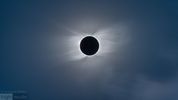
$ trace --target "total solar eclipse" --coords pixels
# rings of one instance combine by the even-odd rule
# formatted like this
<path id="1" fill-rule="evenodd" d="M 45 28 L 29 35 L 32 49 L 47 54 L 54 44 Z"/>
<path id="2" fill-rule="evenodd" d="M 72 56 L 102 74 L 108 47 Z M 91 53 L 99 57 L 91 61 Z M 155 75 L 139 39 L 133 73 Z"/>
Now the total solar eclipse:
<path id="1" fill-rule="evenodd" d="M 94 55 L 96 52 L 97 54 L 97 52 L 99 48 L 99 43 L 97 39 L 95 37 L 91 36 L 87 36 L 83 38 L 80 43 L 80 50 L 86 55 Z"/>

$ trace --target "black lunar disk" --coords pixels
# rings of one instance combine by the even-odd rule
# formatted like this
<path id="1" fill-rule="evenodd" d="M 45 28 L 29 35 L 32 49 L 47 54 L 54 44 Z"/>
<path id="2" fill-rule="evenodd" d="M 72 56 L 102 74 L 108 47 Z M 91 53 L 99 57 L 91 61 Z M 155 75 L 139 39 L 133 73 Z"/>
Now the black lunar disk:
<path id="1" fill-rule="evenodd" d="M 84 37 L 81 41 L 80 44 L 80 48 L 83 53 L 87 55 L 93 55 L 98 51 L 99 47 L 99 43 L 97 39 L 91 36 L 86 36 L 88 37 Z"/>

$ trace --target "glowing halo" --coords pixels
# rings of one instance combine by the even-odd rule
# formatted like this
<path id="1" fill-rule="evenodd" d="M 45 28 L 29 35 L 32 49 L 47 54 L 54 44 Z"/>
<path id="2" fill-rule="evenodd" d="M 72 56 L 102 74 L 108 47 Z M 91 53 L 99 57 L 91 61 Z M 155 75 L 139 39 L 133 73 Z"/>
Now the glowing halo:
<path id="1" fill-rule="evenodd" d="M 114 57 L 116 52 L 118 54 L 122 48 L 121 46 L 125 44 L 128 39 L 127 39 L 125 35 L 126 32 L 124 28 L 119 25 L 118 25 L 115 27 L 101 29 L 95 32 L 87 33 L 74 30 L 73 30 L 70 28 L 65 28 L 67 35 L 59 36 L 54 37 L 56 38 L 55 44 L 53 38 L 53 45 L 56 44 L 56 47 L 59 47 L 54 51 L 58 52 L 60 51 L 59 55 L 56 56 L 61 60 L 62 58 L 64 62 L 73 61 L 71 62 L 75 61 L 80 62 L 80 64 L 84 63 L 84 65 L 88 65 L 87 64 L 91 66 L 94 65 L 102 64 L 103 61 L 105 63 L 110 60 L 107 60 Z M 80 47 L 80 43 L 83 38 L 88 36 L 91 36 L 96 38 L 98 41 L 100 46 L 96 54 L 91 56 L 88 56 L 81 52 Z"/>

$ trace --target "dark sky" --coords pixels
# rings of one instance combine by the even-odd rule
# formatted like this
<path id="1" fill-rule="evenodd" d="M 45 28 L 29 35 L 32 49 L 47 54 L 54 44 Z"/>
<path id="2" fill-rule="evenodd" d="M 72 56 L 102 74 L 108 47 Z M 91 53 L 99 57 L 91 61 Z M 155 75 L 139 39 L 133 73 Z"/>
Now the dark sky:
<path id="1" fill-rule="evenodd" d="M 34 0 L 29 1 L 25 0 L 0 0 L 0 38 L 1 50 L 0 77 L 0 91 L 14 91 L 23 90 L 28 92 L 29 99 L 34 100 L 178 100 L 178 15 L 178 0 L 94 0 L 55 0 Z M 100 30 L 112 30 L 106 32 L 108 37 L 113 37 L 109 41 L 114 43 L 108 51 L 114 51 L 109 53 L 103 53 L 98 57 L 76 60 L 78 59 L 71 60 L 76 54 L 68 52 L 76 47 L 69 47 L 74 43 L 66 40 L 74 35 L 66 29 L 75 30 L 84 33 L 91 33 Z M 102 40 L 107 49 L 107 40 Z M 125 27 L 125 30 L 120 30 L 119 27 Z M 57 38 L 58 42 L 54 42 Z"/>

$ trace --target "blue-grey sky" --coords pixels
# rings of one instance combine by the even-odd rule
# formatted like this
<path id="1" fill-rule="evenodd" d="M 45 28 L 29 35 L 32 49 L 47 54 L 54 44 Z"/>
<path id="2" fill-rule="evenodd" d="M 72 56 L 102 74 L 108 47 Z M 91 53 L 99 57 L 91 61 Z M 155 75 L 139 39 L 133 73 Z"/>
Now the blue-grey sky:
<path id="1" fill-rule="evenodd" d="M 0 91 L 16 91 L 20 90 L 27 91 L 29 99 L 36 100 L 120 100 L 178 100 L 178 40 L 178 0 L 92 0 L 59 0 L 55 1 L 47 0 L 36 0 L 32 1 L 18 0 L 0 0 L 0 41 L 1 46 L 0 81 Z M 104 37 L 98 42 L 102 42 L 101 49 L 102 53 L 99 53 L 97 56 L 88 58 L 77 58 L 79 53 L 71 51 L 77 48 L 74 42 L 79 41 L 76 34 L 98 34 L 104 32 Z"/>

